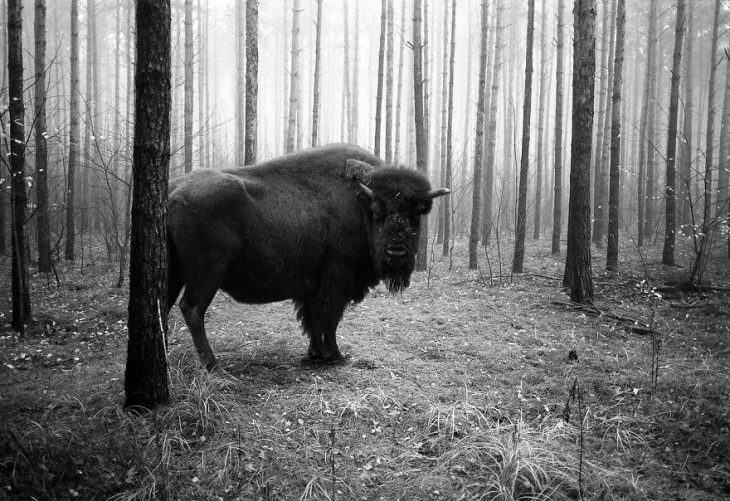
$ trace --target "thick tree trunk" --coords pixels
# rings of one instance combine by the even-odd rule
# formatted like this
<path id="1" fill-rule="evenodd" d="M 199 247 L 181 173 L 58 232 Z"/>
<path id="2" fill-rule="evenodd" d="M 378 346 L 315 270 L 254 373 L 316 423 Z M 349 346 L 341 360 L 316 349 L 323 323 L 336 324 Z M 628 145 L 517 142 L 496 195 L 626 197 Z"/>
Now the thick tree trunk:
<path id="1" fill-rule="evenodd" d="M 387 0 L 382 0 L 381 5 L 381 19 L 380 40 L 378 62 L 378 74 L 376 96 L 374 147 L 374 154 L 379 157 L 381 149 L 381 133 L 382 107 L 384 79 L 384 69 L 385 47 L 387 15 Z M 414 46 L 414 51 L 418 50 L 420 52 L 420 48 L 416 49 Z M 420 12 L 419 14 L 419 23 L 420 21 Z M 414 16 L 414 24 L 415 22 L 415 14 Z"/>
<path id="2" fill-rule="evenodd" d="M 258 0 L 247 0 L 246 5 L 246 78 L 245 84 L 246 88 L 245 103 L 245 144 L 244 165 L 254 165 L 257 160 L 258 100 Z"/>
<path id="3" fill-rule="evenodd" d="M 193 163 L 193 81 L 194 76 L 193 59 L 193 41 L 192 0 L 185 0 L 184 9 L 184 114 L 184 170 L 187 174 L 192 171 Z"/>
<path id="4" fill-rule="evenodd" d="M 681 55 L 684 27 L 685 0 L 677 0 L 677 9 L 673 59 L 670 96 L 666 165 L 665 234 L 662 263 L 666 265 L 674 265 L 675 229 L 675 175 L 678 111 Z"/>
<path id="5" fill-rule="evenodd" d="M 607 257 L 606 270 L 611 271 L 617 271 L 618 266 L 619 218 L 620 186 L 620 168 L 619 161 L 621 153 L 621 116 L 622 84 L 625 30 L 625 0 L 619 0 L 616 9 L 616 28 L 615 51 L 613 70 L 611 117 L 611 127 L 609 193 L 607 244 Z"/>
<path id="6" fill-rule="evenodd" d="M 564 0 L 558 0 L 557 27 L 557 32 L 556 36 L 557 44 L 556 87 L 555 118 L 554 149 L 554 192 L 553 207 L 552 254 L 558 254 L 560 250 L 560 239 L 562 220 L 562 193 L 563 163 L 562 152 L 563 122 L 563 88 L 564 14 Z"/>
<path id="7" fill-rule="evenodd" d="M 534 9 L 534 0 L 528 0 L 528 12 L 524 95 L 522 133 L 522 146 L 518 198 L 518 206 L 514 253 L 512 269 L 513 273 L 523 273 L 523 268 L 525 245 L 527 198 L 527 188 L 529 168 L 530 127 L 533 61 Z"/>
<path id="8" fill-rule="evenodd" d="M 480 224 L 482 197 L 482 180 L 483 142 L 485 114 L 485 96 L 483 90 L 485 85 L 488 47 L 488 0 L 481 0 L 481 36 L 479 66 L 479 77 L 475 143 L 472 190 L 472 208 L 469 243 L 469 269 L 478 269 L 478 253 L 480 238 Z"/>
<path id="9" fill-rule="evenodd" d="M 318 144 L 320 101 L 321 62 L 322 3 L 323 0 L 317 0 L 316 28 L 315 43 L 315 66 L 314 71 L 313 94 L 312 119 L 311 142 L 312 147 L 316 147 Z"/>
<path id="10" fill-rule="evenodd" d="M 422 174 L 427 175 L 427 148 L 424 118 L 423 70 L 422 61 L 421 24 L 421 0 L 414 0 L 413 35 L 414 65 L 414 85 L 415 125 L 417 168 Z M 421 227 L 415 271 L 425 271 L 427 266 L 428 222 L 427 216 L 421 216 Z"/>
<path id="11" fill-rule="evenodd" d="M 572 126 L 570 190 L 567 241 L 566 264 L 563 284 L 570 289 L 570 297 L 572 301 L 583 304 L 590 304 L 593 300 L 593 289 L 591 261 L 590 180 L 590 165 L 592 142 L 595 82 L 595 29 L 596 7 L 595 0 L 576 0 L 574 10 L 573 109 Z"/>
<path id="12" fill-rule="evenodd" d="M 36 187 L 38 255 L 38 272 L 51 272 L 51 257 L 48 203 L 48 170 L 46 131 L 46 81 L 45 74 L 46 32 L 45 23 L 46 11 L 45 0 L 35 0 L 35 19 L 34 23 L 35 39 L 35 133 L 36 149 L 35 153 Z"/>
<path id="13" fill-rule="evenodd" d="M 137 0 L 137 61 L 135 83 L 136 97 L 133 167 L 134 187 L 132 209 L 132 225 L 128 333 L 128 353 L 125 374 L 125 408 L 139 406 L 149 408 L 168 402 L 166 346 L 167 320 L 167 201 L 170 148 L 171 68 L 170 39 L 171 17 L 169 0 Z"/>
<path id="14" fill-rule="evenodd" d="M 445 187 L 450 190 L 452 189 L 452 179 L 453 145 L 452 137 L 453 127 L 454 67 L 455 55 L 455 38 L 456 0 L 452 0 L 451 17 L 451 32 L 449 64 L 448 103 L 446 148 L 446 154 Z M 444 221 L 443 256 L 447 256 L 450 252 L 450 245 L 452 229 L 452 209 L 451 196 L 446 196 L 443 202 L 445 216 Z"/>
<path id="15" fill-rule="evenodd" d="M 11 204 L 11 239 L 12 251 L 11 280 L 12 312 L 11 327 L 24 336 L 24 326 L 31 314 L 27 264 L 26 260 L 25 211 L 27 200 L 25 188 L 25 140 L 23 88 L 22 10 L 22 0 L 8 0 L 7 6 L 8 20 L 8 81 L 9 103 L 10 144 Z"/>

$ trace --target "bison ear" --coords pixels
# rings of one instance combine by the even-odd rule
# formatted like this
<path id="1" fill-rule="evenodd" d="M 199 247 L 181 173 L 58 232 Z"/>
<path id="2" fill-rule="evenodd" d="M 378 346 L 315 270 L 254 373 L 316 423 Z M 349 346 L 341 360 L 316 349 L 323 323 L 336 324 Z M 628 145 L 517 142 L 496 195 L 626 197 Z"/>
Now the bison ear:
<path id="1" fill-rule="evenodd" d="M 446 195 L 450 193 L 450 190 L 445 188 L 440 188 L 438 189 L 429 191 L 426 195 L 426 198 L 431 199 L 437 198 Z"/>
<path id="2" fill-rule="evenodd" d="M 347 177 L 360 183 L 367 182 L 374 169 L 373 166 L 365 162 L 355 159 L 347 159 L 346 161 L 345 172 Z"/>

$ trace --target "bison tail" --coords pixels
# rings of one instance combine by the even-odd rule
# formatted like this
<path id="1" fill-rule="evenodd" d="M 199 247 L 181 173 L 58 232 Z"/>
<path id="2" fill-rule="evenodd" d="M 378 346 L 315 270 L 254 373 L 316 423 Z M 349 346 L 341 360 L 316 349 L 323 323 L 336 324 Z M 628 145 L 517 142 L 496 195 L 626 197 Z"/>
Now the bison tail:
<path id="1" fill-rule="evenodd" d="M 184 285 L 184 275 L 183 270 L 174 240 L 173 240 L 168 230 L 167 240 L 168 254 L 168 267 L 167 282 L 168 286 L 167 295 L 167 312 L 169 313 L 170 310 L 175 303 Z"/>

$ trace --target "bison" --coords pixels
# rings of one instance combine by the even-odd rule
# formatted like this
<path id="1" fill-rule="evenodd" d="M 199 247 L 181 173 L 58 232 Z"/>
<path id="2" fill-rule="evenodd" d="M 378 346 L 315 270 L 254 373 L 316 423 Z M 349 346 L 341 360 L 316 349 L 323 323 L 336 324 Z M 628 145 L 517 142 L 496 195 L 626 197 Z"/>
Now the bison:
<path id="1" fill-rule="evenodd" d="M 362 301 L 370 288 L 384 281 L 392 293 L 408 286 L 415 262 L 421 217 L 430 211 L 433 199 L 450 193 L 446 188 L 432 190 L 427 178 L 415 171 L 386 165 L 377 157 L 358 147 L 347 145 L 330 145 L 291 154 L 255 165 L 221 170 L 197 170 L 170 182 L 168 225 L 168 312 L 185 287 L 179 305 L 201 362 L 209 371 L 218 365 L 207 338 L 204 322 L 205 313 L 218 289 L 223 290 L 238 302 L 258 304 L 291 299 L 304 331 L 310 338 L 307 359 L 314 363 L 326 363 L 341 360 L 335 332 L 347 306 Z"/>

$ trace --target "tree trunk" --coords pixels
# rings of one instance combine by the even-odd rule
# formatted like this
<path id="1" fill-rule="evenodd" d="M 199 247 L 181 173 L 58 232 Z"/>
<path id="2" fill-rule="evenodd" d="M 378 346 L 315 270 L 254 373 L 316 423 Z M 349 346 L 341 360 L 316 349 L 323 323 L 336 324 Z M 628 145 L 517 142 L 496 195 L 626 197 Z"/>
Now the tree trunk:
<path id="1" fill-rule="evenodd" d="M 599 217 L 603 217 L 603 207 L 600 203 L 601 175 L 603 170 L 602 159 L 602 152 L 604 143 L 605 119 L 607 112 L 608 85 L 609 81 L 608 72 L 610 53 L 610 45 L 609 40 L 611 36 L 610 23 L 609 0 L 602 0 L 602 23 L 600 76 L 597 81 L 598 91 L 597 119 L 594 124 L 595 134 L 595 148 L 593 152 L 593 181 L 592 185 L 593 201 L 593 222 L 594 230 L 591 238 L 595 244 L 597 235 L 595 226 Z"/>
<path id="2" fill-rule="evenodd" d="M 352 93 L 351 91 L 353 84 L 350 77 L 350 63 L 349 32 L 349 24 L 348 5 L 346 0 L 343 1 L 344 23 L 344 57 L 343 86 L 343 98 L 341 118 L 341 142 L 352 142 L 352 128 L 351 124 L 352 120 Z"/>
<path id="3" fill-rule="evenodd" d="M 394 25 L 394 18 L 393 0 L 387 0 L 386 42 L 385 92 L 385 160 L 388 164 L 393 162 L 393 81 Z"/>
<path id="4" fill-rule="evenodd" d="M 543 180 L 544 164 L 544 128 L 546 101 L 547 58 L 547 40 L 545 34 L 547 23 L 547 0 L 542 0 L 541 26 L 540 39 L 540 69 L 539 92 L 537 136 L 537 159 L 536 163 L 537 169 L 536 175 L 533 238 L 533 240 L 539 240 L 541 229 L 542 201 Z"/>
<path id="5" fill-rule="evenodd" d="M 235 27 L 236 31 L 235 36 L 236 72 L 236 106 L 235 115 L 235 150 L 236 166 L 240 166 L 245 165 L 245 117 L 244 115 L 245 105 L 245 3 L 241 0 L 237 0 L 235 9 L 236 23 Z"/>
<path id="6" fill-rule="evenodd" d="M 605 84 L 606 88 L 604 101 L 605 105 L 603 120 L 598 125 L 603 131 L 602 143 L 599 148 L 600 157 L 597 161 L 597 179 L 594 191 L 595 195 L 592 239 L 596 246 L 602 246 L 607 229 L 608 213 L 609 181 L 612 115 L 612 84 L 614 77 L 614 58 L 616 11 L 616 0 L 613 0 L 610 21 L 608 55 L 608 76 Z"/>
<path id="7" fill-rule="evenodd" d="M 449 1 L 444 1 L 443 21 L 442 69 L 441 79 L 440 128 L 439 163 L 440 185 L 445 187 L 446 155 L 447 104 L 448 98 L 448 58 L 449 36 L 449 17 L 448 13 Z M 441 201 L 437 205 L 438 209 L 437 232 L 437 243 L 443 243 L 444 239 L 444 221 L 446 216 L 444 203 Z"/>
<path id="8" fill-rule="evenodd" d="M 207 114 L 205 108 L 207 89 L 205 83 L 205 77 L 207 73 L 207 55 L 206 12 L 204 12 L 201 0 L 197 0 L 198 20 L 198 42 L 197 46 L 198 56 L 198 142 L 199 147 L 198 152 L 198 168 L 206 168 L 206 154 L 205 145 L 207 141 Z"/>
<path id="9" fill-rule="evenodd" d="M 358 103 L 359 95 L 357 82 L 359 82 L 359 33 L 360 29 L 359 24 L 359 2 L 355 2 L 355 19 L 353 43 L 353 54 L 352 80 L 355 84 L 351 87 L 352 93 L 351 119 L 349 135 L 353 144 L 359 144 L 358 135 L 359 128 L 358 125 Z"/>
<path id="10" fill-rule="evenodd" d="M 452 0 L 451 15 L 451 21 L 449 67 L 448 72 L 449 76 L 448 87 L 448 103 L 446 141 L 446 165 L 444 179 L 445 181 L 444 186 L 451 191 L 452 187 L 452 177 L 453 143 L 452 139 L 453 125 L 454 70 L 455 52 L 455 38 L 456 0 Z M 451 196 L 446 196 L 443 201 L 444 211 L 444 221 L 443 256 L 449 255 L 450 251 L 452 212 Z"/>
<path id="11" fill-rule="evenodd" d="M 301 92 L 300 87 L 301 83 L 300 66 L 300 0 L 294 0 L 292 15 L 292 28 L 291 35 L 292 39 L 291 52 L 291 62 L 289 96 L 289 109 L 287 143 L 287 153 L 293 152 L 297 147 L 297 140 L 300 135 L 301 130 L 301 119 L 299 112 L 301 106 L 300 99 Z"/>
<path id="12" fill-rule="evenodd" d="M 592 129 L 594 109 L 595 75 L 595 29 L 596 7 L 595 0 L 576 0 L 574 10 L 573 106 L 572 127 L 570 188 L 566 261 L 563 285 L 570 289 L 570 297 L 572 301 L 583 304 L 590 304 L 593 300 L 593 289 L 591 263 L 590 178 L 590 164 L 592 144 Z"/>
<path id="13" fill-rule="evenodd" d="M 492 74 L 492 85 L 490 95 L 489 122 L 486 137 L 484 170 L 485 174 L 484 178 L 485 186 L 483 192 L 485 196 L 483 201 L 482 244 L 488 245 L 493 225 L 493 203 L 494 185 L 497 118 L 497 109 L 499 94 L 499 85 L 500 71 L 502 64 L 501 58 L 502 48 L 503 28 L 502 21 L 504 6 L 501 0 L 497 4 L 497 11 L 495 24 L 494 55 Z"/>
<path id="14" fill-rule="evenodd" d="M 387 16 L 387 4 L 386 0 L 382 0 L 381 5 L 381 19 L 380 40 L 378 62 L 378 74 L 376 96 L 374 151 L 375 156 L 380 157 L 381 130 L 382 110 L 384 69 L 385 47 Z M 420 48 L 416 49 L 414 46 L 414 51 L 420 52 Z M 420 42 L 420 32 L 418 36 Z M 420 22 L 420 12 L 419 15 L 419 24 Z M 414 17 L 414 26 L 415 24 L 415 15 Z"/>
<path id="15" fill-rule="evenodd" d="M 66 186 L 65 209 L 65 227 L 66 231 L 65 252 L 65 260 L 75 260 L 75 213 L 76 173 L 79 162 L 79 78 L 79 40 L 78 17 L 78 0 L 71 0 L 71 42 L 70 65 L 70 114 L 69 137 L 69 151 Z"/>
<path id="16" fill-rule="evenodd" d="M 691 171 L 693 144 L 694 88 L 693 84 L 695 76 L 693 72 L 693 46 L 694 32 L 693 27 L 694 21 L 693 11 L 694 1 L 689 1 L 687 7 L 687 32 L 685 38 L 686 46 L 684 52 L 684 114 L 680 144 L 679 179 L 680 224 L 686 234 L 691 233 L 685 229 L 690 227 L 692 223 L 692 207 L 689 202 L 690 186 L 692 175 Z"/>
<path id="17" fill-rule="evenodd" d="M 479 76 L 476 129 L 472 191 L 472 208 L 469 243 L 469 269 L 478 269 L 478 251 L 480 239 L 480 223 L 482 198 L 482 180 L 483 142 L 485 114 L 485 96 L 483 90 L 485 86 L 488 45 L 488 0 L 481 0 L 481 35 L 479 67 Z"/>
<path id="18" fill-rule="evenodd" d="M 427 147 L 424 114 L 423 73 L 422 58 L 421 27 L 421 0 L 414 0 L 413 35 L 414 65 L 414 85 L 415 127 L 417 168 L 423 175 L 427 175 Z M 416 271 L 425 271 L 427 264 L 428 222 L 427 214 L 421 217 L 421 228 L 416 261 Z"/>
<path id="19" fill-rule="evenodd" d="M 563 111 L 563 82 L 564 20 L 564 0 L 558 0 L 557 27 L 557 32 L 556 36 L 557 42 L 556 87 L 554 148 L 554 192 L 553 209 L 552 254 L 558 254 L 560 250 L 560 239 L 562 220 L 562 184 L 563 170 L 562 161 Z"/>
<path id="20" fill-rule="evenodd" d="M 618 267 L 619 217 L 620 187 L 620 165 L 619 161 L 621 153 L 621 116 L 622 82 L 625 30 L 625 0 L 619 0 L 616 9 L 616 31 L 614 64 L 612 90 L 611 120 L 610 167 L 608 214 L 609 218 L 607 236 L 607 257 L 606 270 L 611 271 L 617 271 Z"/>
<path id="21" fill-rule="evenodd" d="M 657 0 L 651 0 L 649 16 L 649 27 L 647 35 L 647 63 L 643 94 L 642 107 L 639 129 L 639 165 L 637 185 L 638 205 L 637 245 L 642 248 L 644 241 L 645 211 L 647 193 L 645 192 L 647 175 L 647 160 L 650 146 L 647 135 L 652 107 L 651 102 L 653 76 L 656 71 L 655 65 L 656 51 L 656 4 Z"/>
<path id="22" fill-rule="evenodd" d="M 726 68 L 726 76 L 723 103 L 720 136 L 718 177 L 718 191 L 716 203 L 717 212 L 716 217 L 727 229 L 730 225 L 730 202 L 728 181 L 730 169 L 730 59 L 725 58 Z M 730 258 L 730 233 L 727 234 L 727 254 Z"/>
<path id="23" fill-rule="evenodd" d="M 5 256 L 7 251 L 6 244 L 6 223 L 7 217 L 6 212 L 6 206 L 10 206 L 9 193 L 7 190 L 8 183 L 4 183 L 0 185 L 0 256 Z M 7 2 L 0 2 L 0 54 L 5 63 L 7 60 L 7 23 L 6 12 Z M 0 101 L 5 107 L 6 98 L 5 93 L 7 89 L 6 84 L 6 70 L 0 71 Z M 0 143 L 0 164 L 4 166 L 8 166 L 8 153 L 6 148 L 10 145 L 7 141 L 2 140 Z"/>
<path id="24" fill-rule="evenodd" d="M 677 0 L 677 6 L 675 36 L 671 83 L 667 148 L 666 167 L 665 229 L 665 234 L 662 263 L 666 265 L 674 265 L 675 229 L 675 170 L 679 93 L 681 54 L 683 40 L 685 0 Z"/>
<path id="25" fill-rule="evenodd" d="M 167 204 L 169 162 L 170 157 L 171 61 L 170 45 L 171 17 L 170 0 L 137 0 L 137 69 L 135 79 L 136 97 L 133 166 L 134 188 L 133 192 L 128 333 L 128 353 L 125 374 L 125 408 L 137 406 L 148 408 L 168 402 L 166 346 L 167 320 Z"/>
<path id="26" fill-rule="evenodd" d="M 245 120 L 245 146 L 244 165 L 254 165 L 257 160 L 257 141 L 258 121 L 257 117 L 258 85 L 258 0 L 247 0 L 246 5 L 246 71 Z"/>
<path id="27" fill-rule="evenodd" d="M 8 81 L 9 103 L 10 141 L 11 208 L 12 277 L 11 281 L 12 303 L 12 315 L 11 326 L 23 336 L 25 323 L 30 317 L 30 298 L 26 258 L 25 211 L 27 200 L 25 189 L 25 152 L 23 84 L 22 14 L 22 0 L 7 0 L 8 24 Z"/>
<path id="28" fill-rule="evenodd" d="M 405 23 L 406 3 L 404 0 L 402 3 L 400 28 L 399 55 L 397 86 L 396 106 L 395 117 L 394 150 L 393 160 L 396 164 L 400 163 L 400 142 L 401 117 L 403 81 L 404 52 L 405 42 Z"/>
<path id="29" fill-rule="evenodd" d="M 193 81 L 194 76 L 193 63 L 193 41 L 192 8 L 192 0 L 185 0 L 184 9 L 184 107 L 184 170 L 187 174 L 192 171 L 193 163 Z"/>
<path id="30" fill-rule="evenodd" d="M 526 219 L 527 191 L 529 161 L 530 131 L 531 107 L 532 81 L 533 64 L 532 62 L 533 52 L 534 14 L 534 0 L 528 0 L 528 12 L 524 95 L 522 133 L 522 146 L 518 198 L 518 207 L 514 253 L 512 271 L 516 273 L 523 273 L 523 267 L 525 247 Z"/>
<path id="31" fill-rule="evenodd" d="M 312 118 L 311 143 L 312 147 L 316 147 L 318 143 L 320 103 L 321 58 L 321 35 L 322 13 L 322 0 L 317 0 L 316 36 L 315 37 L 315 66 L 314 73 Z"/>
<path id="32" fill-rule="evenodd" d="M 51 256 L 49 226 L 48 199 L 47 151 L 46 130 L 46 85 L 45 72 L 46 32 L 45 23 L 46 11 L 45 0 L 35 0 L 35 19 L 34 23 L 35 41 L 35 131 L 36 148 L 35 155 L 37 218 L 38 258 L 38 272 L 51 272 Z"/>
<path id="33" fill-rule="evenodd" d="M 710 75 L 708 85 L 707 127 L 706 138 L 704 182 L 703 196 L 704 194 L 703 216 L 699 241 L 694 264 L 691 273 L 691 283 L 698 286 L 702 281 L 710 248 L 710 242 L 712 230 L 712 178 L 715 116 L 715 85 L 716 81 L 718 34 L 721 0 L 716 0 L 715 5 L 710 57 Z"/>

